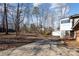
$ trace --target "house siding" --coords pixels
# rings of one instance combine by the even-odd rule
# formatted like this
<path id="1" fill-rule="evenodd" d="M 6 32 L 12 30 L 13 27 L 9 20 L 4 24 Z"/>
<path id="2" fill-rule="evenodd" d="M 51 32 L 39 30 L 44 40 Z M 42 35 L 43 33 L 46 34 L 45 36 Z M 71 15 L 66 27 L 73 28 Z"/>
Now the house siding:
<path id="1" fill-rule="evenodd" d="M 79 30 L 77 30 L 76 33 L 76 39 L 79 43 Z"/>

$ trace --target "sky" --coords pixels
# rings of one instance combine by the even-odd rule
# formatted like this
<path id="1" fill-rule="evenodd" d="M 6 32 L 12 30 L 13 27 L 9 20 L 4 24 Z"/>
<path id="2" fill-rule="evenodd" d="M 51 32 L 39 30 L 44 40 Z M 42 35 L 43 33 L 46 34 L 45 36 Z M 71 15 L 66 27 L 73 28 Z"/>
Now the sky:
<path id="1" fill-rule="evenodd" d="M 64 3 L 60 5 L 63 5 L 61 6 L 65 5 L 69 6 L 69 15 L 78 14 L 79 14 L 79 3 Z M 47 7 L 47 9 L 51 7 L 51 4 L 55 6 L 53 8 L 57 6 L 56 4 L 58 3 L 54 4 L 54 3 L 49 4 L 51 3 L 47 3 L 45 4 L 34 4 L 34 6 L 37 5 L 41 5 L 41 9 L 42 8 L 46 9 Z"/>
<path id="2" fill-rule="evenodd" d="M 68 4 L 70 8 L 69 15 L 79 14 L 79 3 L 70 3 Z"/>
<path id="3" fill-rule="evenodd" d="M 79 3 L 40 3 L 42 4 L 36 3 L 32 3 L 28 4 L 25 4 L 26 7 L 28 5 L 33 9 L 34 6 L 38 6 L 37 7 L 39 6 L 39 9 L 43 9 L 43 12 L 45 10 L 46 12 L 46 9 L 49 13 L 54 14 L 53 17 L 54 15 L 54 24 L 55 26 L 53 27 L 57 27 L 55 28 L 59 27 L 59 23 L 61 18 L 64 17 L 73 15 L 78 14 L 79 14 Z M 36 22 L 35 17 L 32 18 L 34 18 L 34 22 Z M 18 4 L 11 4 L 15 6 Z M 24 23 L 26 21 L 26 17 L 25 19 Z M 11 8 L 16 9 L 14 7 Z M 48 10 L 49 10 L 50 11 L 48 11 Z M 40 11 L 40 13 L 41 13 L 41 12 Z M 49 21 L 49 23 L 50 23 L 50 22 Z M 57 26 L 57 24 L 58 24 L 58 25 Z"/>
<path id="4" fill-rule="evenodd" d="M 45 3 L 41 4 L 34 4 L 34 6 L 38 6 L 44 10 L 46 10 L 50 9 L 50 11 L 54 13 L 54 12 L 58 12 L 56 13 L 58 14 L 62 13 L 62 16 L 65 12 L 65 14 L 70 16 L 75 14 L 79 14 L 79 3 L 60 3 L 62 4 L 56 3 Z M 61 9 L 62 7 L 62 11 L 61 13 Z"/>
<path id="5" fill-rule="evenodd" d="M 53 3 L 49 4 L 51 3 L 47 3 L 45 4 L 34 4 L 34 6 L 39 6 L 40 5 L 41 8 L 45 10 L 50 10 L 51 12 L 52 13 L 53 13 L 55 18 L 54 19 L 54 25 L 56 26 L 53 26 L 57 29 L 59 27 L 60 19 L 63 17 L 71 16 L 72 15 L 79 14 L 79 3 L 60 3 L 62 4 L 58 3 Z M 58 24 L 58 25 L 57 26 L 57 24 Z"/>
<path id="6" fill-rule="evenodd" d="M 53 15 L 54 17 L 54 23 L 55 31 L 60 25 L 59 24 L 62 17 L 65 17 L 70 16 L 75 14 L 79 14 L 79 3 L 44 3 L 40 4 L 36 3 L 34 5 L 34 2 L 32 6 L 40 7 L 39 8 L 40 10 L 40 8 L 46 11 L 47 10 L 48 12 L 48 9 L 50 13 L 55 14 Z M 34 22 L 37 23 L 36 18 L 34 18 Z M 50 23 L 49 25 L 45 25 L 48 26 L 52 26 Z M 52 21 L 48 22 L 51 23 L 51 22 Z"/>

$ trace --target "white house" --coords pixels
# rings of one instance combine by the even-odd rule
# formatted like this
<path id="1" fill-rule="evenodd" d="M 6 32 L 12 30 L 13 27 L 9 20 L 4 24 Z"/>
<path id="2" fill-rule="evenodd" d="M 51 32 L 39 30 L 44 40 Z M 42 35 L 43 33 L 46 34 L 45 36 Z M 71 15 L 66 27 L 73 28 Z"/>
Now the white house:
<path id="1" fill-rule="evenodd" d="M 70 35 L 70 31 L 72 31 L 72 20 L 69 19 L 71 18 L 64 18 L 60 20 L 60 34 L 61 32 L 60 37 L 69 37 Z"/>
<path id="2" fill-rule="evenodd" d="M 71 36 L 72 28 L 72 19 L 69 18 L 71 17 L 65 17 L 67 18 L 62 18 L 60 21 L 60 25 L 59 30 L 55 31 L 52 32 L 52 35 L 55 36 L 60 36 L 62 38 L 66 37 L 70 37 Z"/>

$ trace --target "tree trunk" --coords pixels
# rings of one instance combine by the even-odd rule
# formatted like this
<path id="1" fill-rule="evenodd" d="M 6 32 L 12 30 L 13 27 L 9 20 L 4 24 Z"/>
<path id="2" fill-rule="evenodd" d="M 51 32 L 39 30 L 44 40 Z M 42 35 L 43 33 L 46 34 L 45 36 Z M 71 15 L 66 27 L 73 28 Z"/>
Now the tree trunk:
<path id="1" fill-rule="evenodd" d="M 8 34 L 8 26 L 7 15 L 7 6 L 5 2 L 4 5 L 4 13 L 5 25 L 5 34 Z"/>
<path id="2" fill-rule="evenodd" d="M 16 21 L 15 19 L 16 23 L 15 24 L 16 36 L 19 35 L 19 28 L 20 16 L 19 6 L 19 2 L 17 8 L 17 12 Z"/>
<path id="3" fill-rule="evenodd" d="M 4 16 L 3 14 L 2 25 L 2 32 L 5 32 L 5 24 L 4 20 Z"/>
<path id="4" fill-rule="evenodd" d="M 37 20 L 37 28 L 38 26 L 38 15 L 36 16 Z"/>

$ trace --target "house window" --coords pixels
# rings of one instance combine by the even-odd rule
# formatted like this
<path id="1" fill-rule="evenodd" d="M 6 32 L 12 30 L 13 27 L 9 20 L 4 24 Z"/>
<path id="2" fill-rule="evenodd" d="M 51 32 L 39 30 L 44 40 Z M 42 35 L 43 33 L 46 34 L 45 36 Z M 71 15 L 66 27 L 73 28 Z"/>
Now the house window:
<path id="1" fill-rule="evenodd" d="M 62 19 L 61 24 L 64 23 L 69 23 L 71 21 L 69 20 L 63 20 Z"/>

